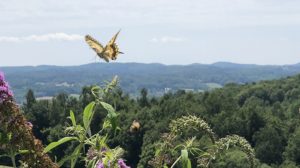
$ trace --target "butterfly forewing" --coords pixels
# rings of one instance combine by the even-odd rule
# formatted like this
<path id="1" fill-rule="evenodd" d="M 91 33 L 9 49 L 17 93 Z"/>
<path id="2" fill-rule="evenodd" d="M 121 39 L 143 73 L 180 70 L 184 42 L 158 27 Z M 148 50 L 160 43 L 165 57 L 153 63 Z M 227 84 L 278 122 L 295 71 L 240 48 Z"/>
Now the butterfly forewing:
<path id="1" fill-rule="evenodd" d="M 85 38 L 86 41 L 91 48 L 98 54 L 102 53 L 104 49 L 104 47 L 96 40 L 89 35 L 86 35 Z"/>
<path id="2" fill-rule="evenodd" d="M 115 43 L 116 39 L 117 38 L 120 31 L 118 31 L 112 38 L 108 43 L 107 45 L 113 45 Z"/>

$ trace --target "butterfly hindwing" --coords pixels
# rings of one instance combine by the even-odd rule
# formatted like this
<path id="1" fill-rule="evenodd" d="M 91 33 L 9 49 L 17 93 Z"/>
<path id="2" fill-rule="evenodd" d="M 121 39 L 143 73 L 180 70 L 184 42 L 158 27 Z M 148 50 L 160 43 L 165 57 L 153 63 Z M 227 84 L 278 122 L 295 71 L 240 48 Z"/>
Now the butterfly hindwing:
<path id="1" fill-rule="evenodd" d="M 115 50 L 113 46 L 114 45 L 107 45 L 104 52 L 104 55 L 111 59 L 115 57 Z"/>
<path id="2" fill-rule="evenodd" d="M 116 39 L 117 38 L 120 31 L 118 31 L 109 42 L 107 45 L 110 55 L 109 54 L 110 59 L 115 60 L 116 60 L 118 54 L 123 54 L 123 52 L 120 52 L 119 49 L 118 45 L 115 43 Z"/>
<path id="3" fill-rule="evenodd" d="M 104 54 L 101 58 L 102 58 L 107 62 L 109 62 L 109 58 Z"/>

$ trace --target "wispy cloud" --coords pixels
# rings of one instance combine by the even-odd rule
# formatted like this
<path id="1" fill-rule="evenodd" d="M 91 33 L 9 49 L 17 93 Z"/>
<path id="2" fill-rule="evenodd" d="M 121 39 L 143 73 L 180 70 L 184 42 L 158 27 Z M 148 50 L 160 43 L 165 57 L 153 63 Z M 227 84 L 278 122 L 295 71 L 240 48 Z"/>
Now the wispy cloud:
<path id="1" fill-rule="evenodd" d="M 60 27 L 61 28 L 73 29 L 74 27 L 81 28 L 96 28 L 103 27 L 103 23 L 108 27 L 132 26 L 135 25 L 140 26 L 152 24 L 167 25 L 188 25 L 195 28 L 207 29 L 225 27 L 255 26 L 292 25 L 300 25 L 299 17 L 300 13 L 299 7 L 300 1 L 294 0 L 201 0 L 189 0 L 188 2 L 180 0 L 121 0 L 123 1 L 113 0 L 114 5 L 109 1 L 94 1 L 87 3 L 83 0 L 64 0 L 57 7 L 57 1 L 49 0 L 40 1 L 34 0 L 21 1 L 15 0 L 9 1 L 0 1 L 0 16 L 1 29 L 9 30 L 13 28 L 18 29 L 22 28 L 35 29 L 48 29 Z M 98 20 L 101 15 L 101 22 Z"/>
<path id="2" fill-rule="evenodd" d="M 59 40 L 62 41 L 71 41 L 82 40 L 84 36 L 76 34 L 57 33 L 51 33 L 51 34 L 33 35 L 26 36 L 20 37 L 4 36 L 0 36 L 0 42 L 15 42 L 32 41 L 38 42 L 49 41 Z"/>
<path id="3" fill-rule="evenodd" d="M 154 43 L 176 43 L 185 41 L 185 39 L 180 37 L 178 37 L 164 36 L 159 38 L 155 37 L 150 40 L 150 41 Z"/>

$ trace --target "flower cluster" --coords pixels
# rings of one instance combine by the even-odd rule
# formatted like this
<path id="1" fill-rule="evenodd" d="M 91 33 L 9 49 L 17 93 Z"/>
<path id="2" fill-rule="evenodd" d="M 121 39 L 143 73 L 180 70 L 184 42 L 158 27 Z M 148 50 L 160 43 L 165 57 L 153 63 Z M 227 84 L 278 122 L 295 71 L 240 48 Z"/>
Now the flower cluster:
<path id="1" fill-rule="evenodd" d="M 10 156 L 14 166 L 16 163 L 15 155 L 21 154 L 22 166 L 20 167 L 25 167 L 25 163 L 30 167 L 56 168 L 60 168 L 57 164 L 53 162 L 49 156 L 43 152 L 44 150 L 43 146 L 40 140 L 36 139 L 33 134 L 31 130 L 33 125 L 29 122 L 25 118 L 19 107 L 14 101 L 12 92 L 9 88 L 8 84 L 5 80 L 3 72 L 0 72 L 0 130 L 3 131 L 5 139 L 7 139 L 6 146 L 3 146 L 0 141 L 0 147 L 6 147 L 3 151 Z M 22 152 L 19 150 L 25 150 Z M 3 133 L 2 138 L 3 140 Z"/>
<path id="2" fill-rule="evenodd" d="M 13 93 L 12 92 L 9 88 L 9 86 L 7 82 L 5 80 L 4 75 L 1 71 L 0 73 L 0 103 L 4 102 L 5 101 L 9 100 L 13 97 Z"/>
<path id="3" fill-rule="evenodd" d="M 130 168 L 130 167 L 126 165 L 123 159 L 119 159 L 118 162 L 118 164 L 119 168 Z"/>
<path id="4" fill-rule="evenodd" d="M 100 160 L 97 164 L 96 168 L 104 168 L 104 165 Z"/>
<path id="5" fill-rule="evenodd" d="M 104 161 L 106 157 L 105 156 L 110 149 L 103 147 L 99 150 L 97 150 L 92 147 L 90 147 L 86 155 L 86 159 L 90 161 L 94 159 L 96 159 L 98 160 L 95 167 L 98 168 L 130 168 L 130 166 L 127 166 L 123 159 L 118 159 L 117 162 L 112 157 L 111 159 L 113 160 L 108 160 L 106 164 L 103 163 L 106 161 Z M 118 154 L 114 155 L 117 156 L 118 156 Z M 100 156 L 100 160 L 99 158 Z"/>
<path id="6" fill-rule="evenodd" d="M 130 168 L 130 167 L 126 165 L 123 159 L 119 159 L 118 162 L 118 168 Z M 96 168 L 105 168 L 104 164 L 100 161 L 99 160 L 96 166 Z M 110 167 L 109 165 L 108 167 Z"/>

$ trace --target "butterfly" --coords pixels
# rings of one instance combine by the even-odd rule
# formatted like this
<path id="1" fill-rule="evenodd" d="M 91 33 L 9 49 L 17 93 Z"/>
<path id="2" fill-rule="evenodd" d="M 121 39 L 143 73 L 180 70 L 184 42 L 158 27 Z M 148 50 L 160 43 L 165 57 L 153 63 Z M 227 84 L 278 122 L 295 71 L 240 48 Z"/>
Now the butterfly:
<path id="1" fill-rule="evenodd" d="M 100 43 L 92 37 L 90 35 L 86 35 L 85 38 L 85 40 L 92 49 L 96 52 L 99 57 L 103 59 L 107 62 L 109 62 L 109 60 L 116 60 L 118 54 L 125 54 L 122 52 L 120 52 L 118 47 L 116 43 L 115 42 L 118 35 L 120 31 L 118 31 L 107 44 L 104 48 L 101 43 Z"/>
<path id="2" fill-rule="evenodd" d="M 137 132 L 140 128 L 140 123 L 137 121 L 135 119 L 132 123 L 132 125 L 130 127 L 130 132 L 133 133 Z"/>

